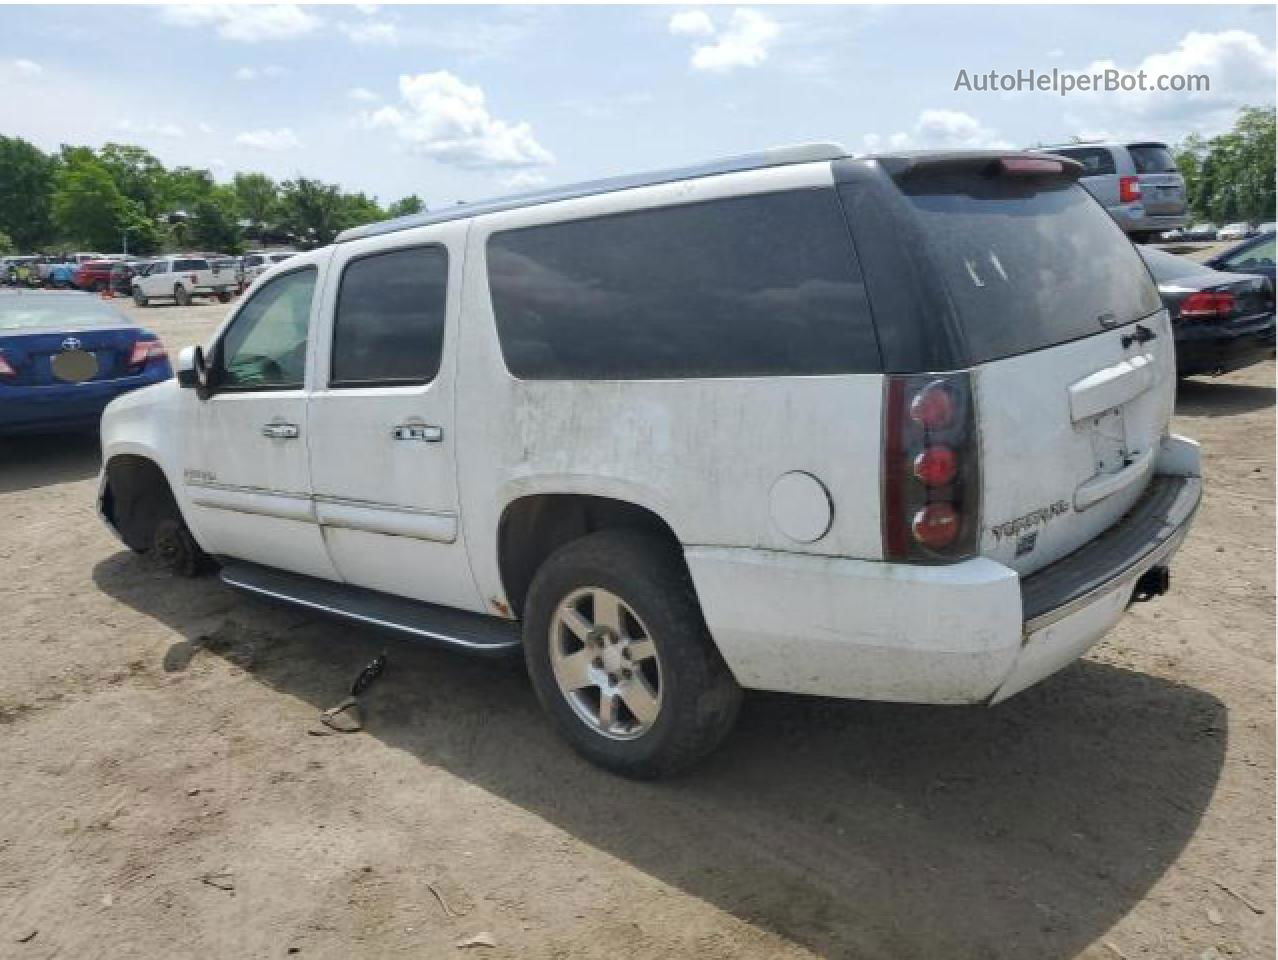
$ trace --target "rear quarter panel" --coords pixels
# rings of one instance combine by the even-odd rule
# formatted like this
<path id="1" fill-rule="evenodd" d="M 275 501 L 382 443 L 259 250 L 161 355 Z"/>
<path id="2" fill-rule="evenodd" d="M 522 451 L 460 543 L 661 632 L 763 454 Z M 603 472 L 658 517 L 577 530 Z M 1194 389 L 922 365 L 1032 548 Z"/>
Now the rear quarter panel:
<path id="1" fill-rule="evenodd" d="M 876 375 L 617 381 L 522 381 L 508 373 L 499 345 L 488 284 L 486 249 L 490 234 L 511 227 L 750 193 L 831 184 L 829 164 L 802 165 L 658 186 L 490 215 L 474 221 L 468 238 L 459 357 L 457 417 L 461 510 L 476 580 L 484 596 L 504 598 L 496 551 L 499 521 L 506 506 L 521 496 L 542 493 L 576 493 L 615 498 L 646 507 L 662 517 L 684 545 L 732 546 L 830 556 L 880 559 L 879 478 L 883 377 Z M 828 492 L 833 514 L 829 532 L 805 545 L 788 538 L 772 522 L 771 489 L 780 476 L 795 470 L 816 476 Z"/>

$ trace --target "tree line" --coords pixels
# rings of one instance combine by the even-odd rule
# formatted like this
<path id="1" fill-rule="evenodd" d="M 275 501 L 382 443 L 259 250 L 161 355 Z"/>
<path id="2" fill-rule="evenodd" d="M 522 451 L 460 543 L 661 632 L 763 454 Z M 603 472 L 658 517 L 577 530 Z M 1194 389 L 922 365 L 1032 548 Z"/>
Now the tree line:
<path id="1" fill-rule="evenodd" d="M 414 194 L 383 207 L 363 192 L 347 193 L 338 186 L 300 176 L 279 183 L 262 173 L 236 173 L 230 183 L 217 183 L 209 170 L 183 166 L 168 168 L 143 147 L 109 142 L 99 149 L 66 145 L 48 154 L 23 139 L 0 136 L 0 253 L 64 252 L 78 249 L 146 255 L 166 251 L 193 249 L 237 253 L 250 245 L 279 240 L 306 247 L 329 244 L 340 231 L 361 224 L 422 211 L 426 205 Z"/>
<path id="2" fill-rule="evenodd" d="M 1271 107 L 1243 107 L 1232 130 L 1209 140 L 1193 134 L 1174 149 L 1176 163 L 1186 181 L 1188 202 L 1193 219 L 1221 224 L 1240 221 L 1264 222 L 1275 221 L 1275 109 Z"/>

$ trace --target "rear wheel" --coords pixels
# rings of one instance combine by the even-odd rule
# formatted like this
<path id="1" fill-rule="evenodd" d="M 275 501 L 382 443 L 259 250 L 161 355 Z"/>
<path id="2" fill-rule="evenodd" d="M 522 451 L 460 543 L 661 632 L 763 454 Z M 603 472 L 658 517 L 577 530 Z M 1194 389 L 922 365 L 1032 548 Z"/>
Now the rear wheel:
<path id="1" fill-rule="evenodd" d="M 174 286 L 174 298 L 177 305 L 182 306 L 188 306 L 191 302 L 191 293 L 183 286 L 179 284 Z"/>
<path id="2" fill-rule="evenodd" d="M 220 292 L 218 295 L 219 302 L 224 304 L 230 302 L 233 296 L 228 292 Z"/>
<path id="3" fill-rule="evenodd" d="M 659 538 L 630 530 L 607 530 L 584 537 L 561 548 L 544 563 L 531 584 L 524 614 L 524 645 L 528 668 L 539 700 L 566 739 L 589 760 L 620 775 L 646 779 L 672 774 L 690 766 L 714 749 L 731 730 L 742 694 L 708 634 L 689 578 L 675 547 Z"/>
<path id="4" fill-rule="evenodd" d="M 101 293 L 106 290 L 106 283 L 101 280 L 93 282 L 91 289 L 93 293 Z"/>
<path id="5" fill-rule="evenodd" d="M 144 307 L 148 306 L 148 299 L 144 293 L 138 288 L 134 288 L 133 293 L 133 300 L 138 307 Z"/>

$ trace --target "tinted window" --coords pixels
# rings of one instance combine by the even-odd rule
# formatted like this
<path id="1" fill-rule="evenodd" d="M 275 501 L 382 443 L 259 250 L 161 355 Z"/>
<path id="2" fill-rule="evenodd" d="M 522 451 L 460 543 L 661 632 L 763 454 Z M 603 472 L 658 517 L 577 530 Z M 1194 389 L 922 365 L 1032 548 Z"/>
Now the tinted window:
<path id="1" fill-rule="evenodd" d="M 218 385 L 238 389 L 267 389 L 300 388 L 304 380 L 306 342 L 316 275 L 315 268 L 304 268 L 275 278 L 263 286 L 244 304 L 220 344 Z"/>
<path id="2" fill-rule="evenodd" d="M 331 380 L 336 386 L 375 382 L 424 383 L 433 380 L 439 369 L 444 336 L 448 256 L 443 247 L 422 247 L 373 255 L 352 261 L 343 272 L 336 309 Z"/>
<path id="3" fill-rule="evenodd" d="M 174 272 L 207 270 L 210 269 L 208 261 L 200 259 L 184 259 L 175 261 L 173 267 Z"/>
<path id="4" fill-rule="evenodd" d="M 1116 173 L 1116 169 L 1112 154 L 1107 148 L 1075 148 L 1061 149 L 1051 148 L 1049 152 L 1063 156 L 1076 161 L 1083 165 L 1084 169 L 1081 175 L 1086 176 L 1108 175 Z"/>
<path id="5" fill-rule="evenodd" d="M 1157 292 L 1130 241 L 1104 210 L 1079 185 L 1067 183 L 1045 184 L 1009 178 L 985 179 L 968 176 L 922 180 L 907 191 L 960 320 L 972 364 L 1018 354 L 1098 333 L 1107 327 L 1133 322 L 1161 309 Z"/>
<path id="6" fill-rule="evenodd" d="M 1142 145 L 1132 145 L 1128 147 L 1137 174 L 1154 173 L 1174 173 L 1178 171 L 1175 161 L 1167 147 L 1161 144 L 1146 144 Z"/>
<path id="7" fill-rule="evenodd" d="M 1138 251 L 1149 267 L 1156 281 L 1160 284 L 1170 283 L 1178 279 L 1212 274 L 1217 272 L 1208 267 L 1184 257 L 1178 256 L 1147 247 L 1139 247 Z"/>
<path id="8" fill-rule="evenodd" d="M 881 366 L 861 280 L 837 198 L 831 190 L 806 190 L 712 201 L 502 232 L 489 239 L 488 255 L 491 290 L 502 349 L 510 372 L 524 379 L 628 379 L 803 375 L 879 371 Z"/>
<path id="9" fill-rule="evenodd" d="M 1228 268 L 1233 269 L 1251 268 L 1274 265 L 1275 257 L 1275 241 L 1273 238 L 1255 244 L 1240 252 L 1226 258 L 1222 261 Z"/>

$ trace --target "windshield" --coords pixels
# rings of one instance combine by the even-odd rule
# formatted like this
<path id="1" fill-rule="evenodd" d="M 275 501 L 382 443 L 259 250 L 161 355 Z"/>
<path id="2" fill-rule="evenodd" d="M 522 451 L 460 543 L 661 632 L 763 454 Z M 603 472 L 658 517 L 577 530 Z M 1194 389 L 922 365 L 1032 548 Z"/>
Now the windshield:
<path id="1" fill-rule="evenodd" d="M 1063 182 L 1049 184 L 1006 177 L 992 179 L 961 175 L 928 178 L 905 189 L 964 331 L 971 363 L 979 363 L 1057 345 L 1146 317 L 1160 309 L 1158 294 L 1130 241 L 1099 204 L 1078 184 Z"/>
<path id="2" fill-rule="evenodd" d="M 96 298 L 89 296 L 62 296 L 42 294 L 18 295 L 0 295 L 0 330 L 102 326 L 127 326 L 128 322 L 120 315 Z"/>

